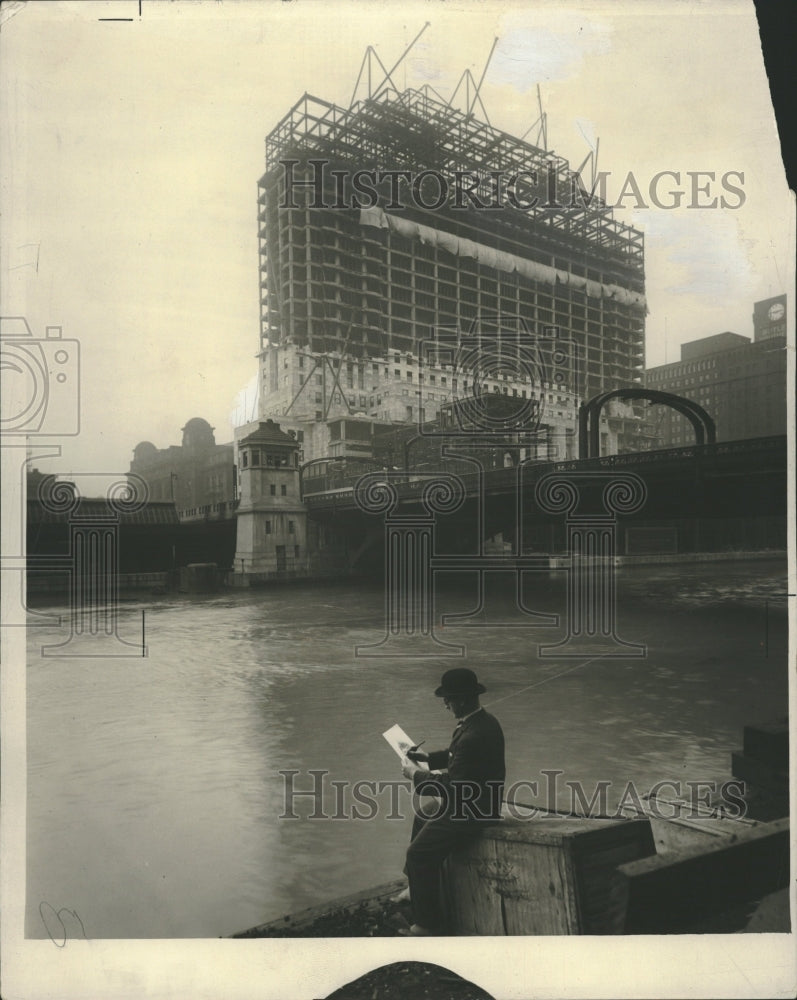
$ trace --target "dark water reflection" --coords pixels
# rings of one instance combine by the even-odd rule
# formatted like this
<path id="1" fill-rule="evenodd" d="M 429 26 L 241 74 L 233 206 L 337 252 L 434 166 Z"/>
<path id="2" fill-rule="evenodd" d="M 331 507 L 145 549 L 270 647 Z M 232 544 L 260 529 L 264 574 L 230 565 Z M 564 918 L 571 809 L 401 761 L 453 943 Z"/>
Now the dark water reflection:
<path id="1" fill-rule="evenodd" d="M 390 789 L 377 797 L 382 811 L 373 820 L 353 819 L 349 793 L 336 803 L 333 781 L 400 779 L 396 759 L 379 734 L 395 722 L 431 746 L 447 744 L 453 722 L 431 693 L 444 669 L 461 661 L 442 658 L 356 659 L 353 646 L 376 641 L 383 630 L 383 602 L 378 587 L 303 587 L 200 598 L 175 598 L 125 604 L 120 630 L 134 637 L 146 607 L 148 659 L 40 657 L 39 646 L 54 637 L 33 629 L 28 636 L 28 935 L 46 936 L 37 908 L 42 900 L 78 911 L 89 937 L 219 936 L 396 876 L 401 867 L 408 823 L 389 819 Z M 649 646 L 645 660 L 540 661 L 535 644 L 557 640 L 557 629 L 537 633 L 514 628 L 447 628 L 445 638 L 467 645 L 466 662 L 486 679 L 486 703 L 502 721 L 507 737 L 509 782 L 541 780 L 542 769 L 554 769 L 590 788 L 611 779 L 615 799 L 628 779 L 644 791 L 662 779 L 722 781 L 730 776 L 730 751 L 740 745 L 743 724 L 786 714 L 785 568 L 779 561 L 623 570 L 619 582 L 619 633 Z M 350 818 L 282 820 L 286 769 L 298 770 L 295 788 L 311 788 L 310 769 L 327 770 L 325 812 Z M 562 612 L 565 592 L 559 576 L 530 580 L 526 600 L 536 610 Z M 439 595 L 439 612 L 462 612 L 474 599 L 462 580 Z M 492 610 L 512 611 L 510 589 L 494 592 Z M 294 811 L 306 817 L 314 802 L 297 798 Z M 517 798 L 536 801 L 526 789 Z"/>

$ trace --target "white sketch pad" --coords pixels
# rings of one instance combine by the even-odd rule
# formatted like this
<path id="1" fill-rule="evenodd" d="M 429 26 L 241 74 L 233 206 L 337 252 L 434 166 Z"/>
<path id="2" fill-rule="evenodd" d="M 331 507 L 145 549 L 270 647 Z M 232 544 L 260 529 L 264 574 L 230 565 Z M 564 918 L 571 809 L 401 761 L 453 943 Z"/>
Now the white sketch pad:
<path id="1" fill-rule="evenodd" d="M 414 742 L 398 724 L 396 724 L 382 734 L 385 739 L 400 758 L 404 761 L 409 760 L 406 756 L 407 751 L 417 745 Z M 428 765 L 424 762 L 412 762 L 424 769 L 428 769 Z"/>

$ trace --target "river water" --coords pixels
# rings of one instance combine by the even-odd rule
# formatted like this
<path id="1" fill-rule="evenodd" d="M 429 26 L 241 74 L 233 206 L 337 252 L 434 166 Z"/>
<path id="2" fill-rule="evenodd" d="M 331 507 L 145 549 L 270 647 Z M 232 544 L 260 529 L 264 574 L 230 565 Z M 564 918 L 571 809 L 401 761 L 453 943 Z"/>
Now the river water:
<path id="1" fill-rule="evenodd" d="M 89 938 L 217 937 L 399 876 L 410 822 L 390 817 L 393 795 L 406 814 L 406 799 L 395 784 L 373 796 L 379 808 L 374 819 L 356 819 L 350 789 L 330 783 L 401 779 L 398 762 L 380 734 L 396 722 L 431 748 L 447 745 L 454 722 L 432 693 L 443 670 L 463 662 L 475 669 L 489 689 L 482 702 L 501 720 L 507 739 L 508 783 L 538 780 L 538 795 L 525 787 L 516 798 L 545 804 L 552 791 L 541 771 L 560 770 L 558 805 L 570 801 L 564 781 L 580 781 L 587 791 L 610 779 L 613 803 L 629 779 L 642 792 L 660 780 L 722 782 L 730 777 L 730 753 L 741 745 L 742 725 L 785 715 L 787 706 L 785 564 L 767 561 L 625 569 L 618 576 L 618 634 L 648 646 L 644 659 L 539 659 L 536 645 L 564 634 L 490 625 L 511 613 L 515 595 L 495 585 L 489 620 L 478 627 L 448 626 L 440 635 L 466 646 L 466 658 L 355 658 L 354 645 L 376 642 L 385 630 L 380 588 L 363 584 L 288 587 L 200 597 L 176 596 L 124 602 L 118 632 L 136 642 L 146 612 L 147 658 L 41 656 L 41 644 L 63 641 L 67 632 L 31 628 L 28 633 L 27 936 L 47 936 L 39 904 L 76 911 Z M 531 578 L 523 599 L 537 611 L 563 611 L 565 595 L 560 573 Z M 285 808 L 286 773 L 293 770 L 294 791 L 313 788 L 312 770 L 327 771 L 319 810 L 331 818 L 307 819 L 317 804 L 309 796 L 294 798 L 292 811 Z M 476 597 L 465 580 L 438 595 L 438 612 L 464 612 Z M 361 817 L 374 810 L 359 804 Z"/>

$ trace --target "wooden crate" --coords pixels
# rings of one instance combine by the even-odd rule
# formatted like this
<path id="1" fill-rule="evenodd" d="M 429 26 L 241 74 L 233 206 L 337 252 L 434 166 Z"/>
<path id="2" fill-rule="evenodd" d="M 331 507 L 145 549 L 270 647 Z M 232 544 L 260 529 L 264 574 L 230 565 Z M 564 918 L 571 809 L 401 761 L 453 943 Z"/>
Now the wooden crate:
<path id="1" fill-rule="evenodd" d="M 648 819 L 626 821 L 551 817 L 545 816 L 527 820 L 506 819 L 484 830 L 472 844 L 450 856 L 443 869 L 443 891 L 452 933 L 479 935 L 545 935 L 621 933 L 626 917 L 610 888 L 617 865 L 655 854 L 653 835 Z"/>
<path id="2" fill-rule="evenodd" d="M 790 842 L 788 817 L 773 822 L 740 828 L 736 836 L 722 838 L 709 847 L 698 845 L 676 852 L 656 856 L 621 865 L 616 874 L 613 892 L 616 898 L 616 909 L 626 913 L 624 932 L 630 934 L 689 933 L 695 924 L 702 923 L 702 932 L 711 929 L 710 919 L 720 917 L 739 904 L 752 903 L 789 885 L 789 862 Z"/>

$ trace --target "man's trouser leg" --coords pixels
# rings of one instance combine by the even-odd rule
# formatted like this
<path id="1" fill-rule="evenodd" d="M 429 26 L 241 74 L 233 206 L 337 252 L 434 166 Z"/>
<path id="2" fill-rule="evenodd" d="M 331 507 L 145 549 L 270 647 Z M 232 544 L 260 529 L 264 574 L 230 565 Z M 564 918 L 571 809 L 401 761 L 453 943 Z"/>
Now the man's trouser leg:
<path id="1" fill-rule="evenodd" d="M 413 808 L 414 812 L 410 840 L 411 843 L 418 835 L 429 819 L 437 818 L 441 816 L 443 810 L 443 806 L 438 796 L 426 795 L 428 796 L 416 796 L 413 801 Z M 408 875 L 406 861 L 402 872 L 406 875 Z"/>
<path id="2" fill-rule="evenodd" d="M 438 819 L 416 820 L 413 831 L 419 827 L 408 848 L 405 871 L 408 877 L 414 922 L 428 929 L 438 929 L 444 924 L 440 896 L 440 874 L 444 860 L 451 852 L 469 839 L 475 831 L 473 824 L 466 821 L 457 821 L 445 816 Z"/>

